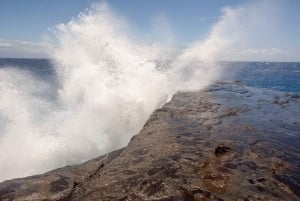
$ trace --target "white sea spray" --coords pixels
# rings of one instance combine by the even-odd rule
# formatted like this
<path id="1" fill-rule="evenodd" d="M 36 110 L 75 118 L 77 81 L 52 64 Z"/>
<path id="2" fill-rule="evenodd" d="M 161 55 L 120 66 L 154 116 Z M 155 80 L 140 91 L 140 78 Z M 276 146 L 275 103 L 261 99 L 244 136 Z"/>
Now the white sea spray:
<path id="1" fill-rule="evenodd" d="M 131 137 L 139 131 L 153 111 L 165 104 L 177 90 L 200 90 L 217 80 L 223 69 L 217 62 L 231 47 L 240 37 L 238 30 L 241 25 L 240 21 L 244 15 L 244 8 L 227 8 L 205 40 L 196 41 L 184 49 L 177 49 L 169 43 L 165 44 L 144 42 L 136 38 L 128 22 L 109 8 L 106 3 L 93 4 L 90 9 L 68 23 L 58 25 L 55 32 L 58 42 L 51 55 L 58 79 L 58 84 L 55 89 L 47 82 L 38 79 L 26 72 L 10 68 L 0 69 L 0 132 L 0 180 L 40 173 L 62 166 L 79 163 L 119 148 L 126 145 Z M 43 95 L 45 91 L 54 91 L 55 97 Z M 169 28 L 166 32 L 170 34 Z"/>

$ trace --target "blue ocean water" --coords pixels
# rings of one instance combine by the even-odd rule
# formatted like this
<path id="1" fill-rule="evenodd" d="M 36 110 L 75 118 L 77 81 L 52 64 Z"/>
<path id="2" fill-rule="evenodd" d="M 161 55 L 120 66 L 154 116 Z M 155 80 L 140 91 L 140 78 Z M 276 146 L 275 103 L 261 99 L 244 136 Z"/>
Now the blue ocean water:
<path id="1" fill-rule="evenodd" d="M 300 62 L 221 62 L 221 66 L 222 65 L 226 66 L 223 75 L 221 79 L 226 81 L 229 80 L 240 80 L 246 85 L 251 87 L 264 88 L 283 91 L 291 92 L 300 93 Z M 31 72 L 31 73 L 39 78 L 51 81 L 55 80 L 55 73 L 54 69 L 50 60 L 44 59 L 22 59 L 4 58 L 0 58 L 0 68 L 15 68 L 20 69 Z"/>
<path id="2" fill-rule="evenodd" d="M 300 62 L 225 62 L 222 64 L 226 66 L 225 74 L 223 76 L 223 80 L 240 80 L 245 84 L 252 87 L 262 88 L 266 88 L 276 90 L 300 93 Z"/>
<path id="3" fill-rule="evenodd" d="M 0 69 L 3 68 L 14 68 L 23 70 L 27 71 L 31 73 L 38 78 L 45 79 L 50 79 L 48 80 L 54 79 L 55 75 L 55 72 L 50 60 L 46 59 L 33 59 L 13 58 L 0 58 Z"/>

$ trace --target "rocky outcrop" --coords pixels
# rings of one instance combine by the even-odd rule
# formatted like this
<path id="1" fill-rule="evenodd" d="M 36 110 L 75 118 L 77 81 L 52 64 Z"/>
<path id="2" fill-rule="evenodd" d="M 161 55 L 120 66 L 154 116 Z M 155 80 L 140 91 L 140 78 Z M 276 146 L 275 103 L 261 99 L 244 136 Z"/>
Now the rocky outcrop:
<path id="1" fill-rule="evenodd" d="M 36 176 L 4 182 L 0 184 L 0 200 L 121 200 L 154 200 L 165 201 L 178 200 L 182 201 L 219 200 L 300 200 L 300 95 L 248 88 L 237 82 L 235 83 L 219 83 L 202 92 L 179 92 L 162 108 L 153 113 L 140 133 L 133 138 L 126 148 L 92 160 L 80 165 L 67 167 Z"/>

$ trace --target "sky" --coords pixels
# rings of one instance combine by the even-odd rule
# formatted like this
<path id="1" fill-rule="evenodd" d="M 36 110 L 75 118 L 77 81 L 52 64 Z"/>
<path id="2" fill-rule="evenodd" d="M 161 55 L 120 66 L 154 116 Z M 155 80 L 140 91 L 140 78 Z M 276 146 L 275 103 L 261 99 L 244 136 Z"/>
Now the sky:
<path id="1" fill-rule="evenodd" d="M 179 46 L 184 46 L 189 44 L 196 40 L 205 39 L 222 16 L 226 7 L 234 8 L 254 2 L 254 1 L 244 0 L 153 0 L 149 1 L 135 0 L 107 0 L 107 2 L 113 10 L 129 22 L 139 35 L 143 35 L 145 40 L 154 40 L 158 41 L 162 40 L 160 29 L 161 26 L 167 27 L 172 36 L 172 40 Z M 68 23 L 72 18 L 77 17 L 79 13 L 90 7 L 97 0 L 28 0 L 24 1 L 16 0 L 0 0 L 0 57 L 47 57 L 47 48 L 55 43 L 51 31 L 57 25 L 61 23 Z M 245 56 L 238 55 L 236 60 L 260 60 L 261 54 L 268 54 L 267 60 L 276 60 L 275 55 L 281 60 L 300 61 L 300 57 L 299 53 L 300 47 L 300 0 L 261 0 L 267 2 L 264 8 L 269 15 L 265 15 L 263 11 L 256 16 L 263 15 L 267 16 L 265 23 L 257 27 L 251 26 L 243 31 L 254 33 L 250 36 L 244 37 L 250 42 L 243 44 L 239 46 L 244 46 Z M 256 29 L 262 30 L 260 34 Z M 273 59 L 270 54 L 275 54 Z M 249 23 L 246 19 L 244 23 Z M 286 54 L 283 57 L 281 53 Z M 261 21 L 258 17 L 257 21 Z"/>

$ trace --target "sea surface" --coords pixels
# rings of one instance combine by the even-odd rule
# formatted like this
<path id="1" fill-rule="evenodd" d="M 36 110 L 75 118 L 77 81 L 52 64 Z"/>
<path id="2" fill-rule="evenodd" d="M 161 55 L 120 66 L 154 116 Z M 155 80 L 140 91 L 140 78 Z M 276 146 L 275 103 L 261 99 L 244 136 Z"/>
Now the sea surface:
<path id="1" fill-rule="evenodd" d="M 221 65 L 225 66 L 224 71 L 222 74 L 221 80 L 227 81 L 234 80 L 239 80 L 246 85 L 251 87 L 272 89 L 275 90 L 290 92 L 300 93 L 300 62 L 221 62 Z M 38 78 L 50 81 L 50 82 L 56 80 L 55 71 L 50 60 L 46 59 L 22 59 L 4 58 L 0 58 L 0 68 L 12 68 L 21 69 L 27 71 L 31 73 Z"/>
<path id="2" fill-rule="evenodd" d="M 223 79 L 226 80 L 232 80 L 236 79 L 242 81 L 246 85 L 251 87 L 262 88 L 266 88 L 275 90 L 291 92 L 300 93 L 300 62 L 228 62 L 223 64 L 227 66 L 227 68 L 225 71 Z"/>
<path id="3" fill-rule="evenodd" d="M 52 64 L 50 60 L 46 59 L 35 59 L 7 58 L 0 58 L 0 69 L 7 68 L 13 68 L 26 71 L 34 75 L 35 77 L 43 79 L 49 79 L 49 81 L 55 77 L 55 72 Z"/>

